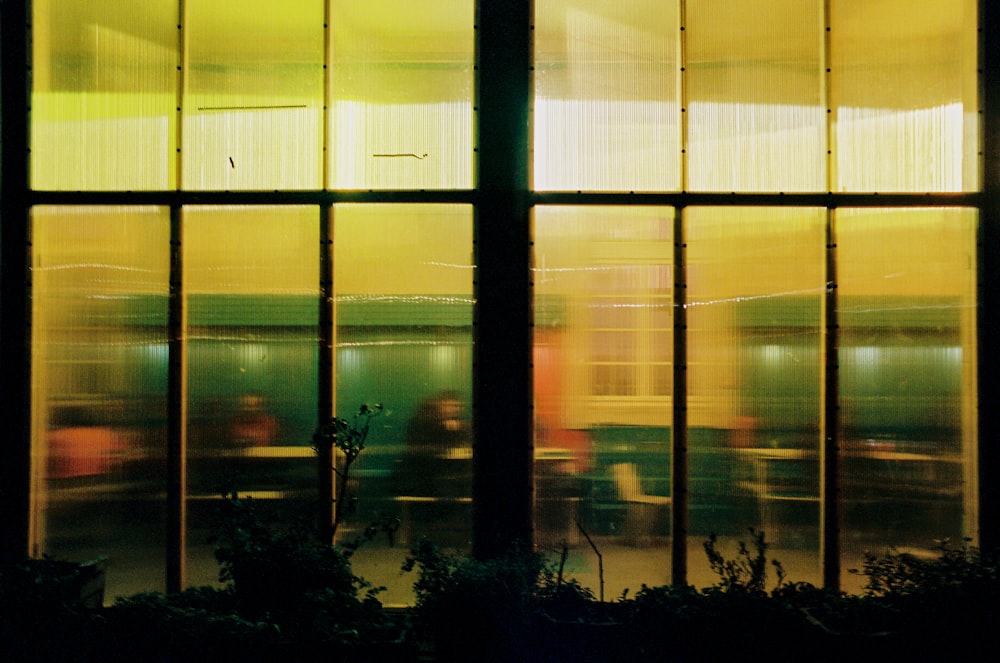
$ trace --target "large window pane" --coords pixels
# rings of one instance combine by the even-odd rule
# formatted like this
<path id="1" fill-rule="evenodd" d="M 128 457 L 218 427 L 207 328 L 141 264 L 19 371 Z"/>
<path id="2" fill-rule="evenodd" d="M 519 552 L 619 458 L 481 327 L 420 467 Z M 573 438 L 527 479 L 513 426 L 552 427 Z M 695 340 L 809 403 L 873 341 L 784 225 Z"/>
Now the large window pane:
<path id="1" fill-rule="evenodd" d="M 178 56 L 177 0 L 69 2 L 39 0 L 30 3 L 32 8 L 31 186 L 43 190 L 167 190 L 175 186 L 176 88 Z"/>
<path id="2" fill-rule="evenodd" d="M 187 356 L 188 584 L 195 586 L 212 582 L 218 573 L 209 539 L 216 526 L 221 494 L 232 491 L 253 497 L 264 517 L 279 525 L 310 518 L 315 511 L 317 460 L 311 444 L 317 418 L 319 253 L 319 217 L 317 207 L 185 207 L 183 219 L 184 286 L 187 309 Z"/>
<path id="3" fill-rule="evenodd" d="M 822 386 L 822 308 L 825 291 L 825 210 L 762 208 L 696 208 L 686 210 L 688 338 L 688 459 L 690 504 L 689 533 L 696 538 L 713 534 L 749 541 L 749 527 L 765 533 L 766 539 L 776 545 L 771 554 L 783 563 L 792 580 L 819 583 L 820 444 L 823 407 Z M 692 577 L 708 568 L 692 563 Z"/>
<path id="4" fill-rule="evenodd" d="M 534 188 L 541 190 L 596 190 L 600 191 L 673 190 L 680 189 L 679 10 L 677 3 L 654 0 L 627 0 L 612 2 L 589 2 L 581 0 L 542 0 L 535 2 L 535 86 L 533 115 L 534 129 Z"/>
<path id="5" fill-rule="evenodd" d="M 605 590 L 612 596 L 639 585 L 669 582 L 670 456 L 673 354 L 673 208 L 646 207 L 545 207 L 534 209 L 535 307 L 536 524 L 538 543 L 558 552 L 564 542 L 573 548 L 565 570 L 596 591 L 599 585 L 592 549 L 582 542 L 576 522 L 600 545 L 608 572 Z"/>
<path id="6" fill-rule="evenodd" d="M 886 546 L 932 548 L 935 538 L 975 536 L 977 488 L 976 484 L 975 255 L 976 213 L 968 209 L 932 209 L 928 210 L 838 210 L 836 220 L 840 341 L 843 525 L 845 569 L 858 564 L 864 549 Z"/>
<path id="7" fill-rule="evenodd" d="M 38 207 L 32 213 L 33 336 L 32 417 L 32 554 L 82 562 L 105 554 L 110 560 L 106 590 L 108 597 L 164 589 L 165 504 L 167 333 L 169 266 L 169 213 L 165 208 L 130 208 Z"/>
<path id="8" fill-rule="evenodd" d="M 718 0 L 687 3 L 685 83 L 688 129 L 688 190 L 717 191 L 820 191 L 826 189 L 826 116 L 822 91 L 823 2 L 816 0 Z"/>
<path id="9" fill-rule="evenodd" d="M 835 191 L 887 191 L 891 192 L 974 191 L 979 186 L 978 163 L 977 0 L 839 0 L 831 4 L 830 48 L 832 105 L 835 113 Z"/>
<path id="10" fill-rule="evenodd" d="M 184 30 L 188 51 L 185 55 L 182 153 L 183 189 L 235 190 L 321 189 L 322 118 L 324 101 L 324 0 L 191 0 L 185 3 Z"/>
<path id="11" fill-rule="evenodd" d="M 473 117 L 474 3 L 470 0 L 367 0 L 333 0 L 331 13 L 332 55 L 328 166 L 330 188 L 435 188 L 469 188 L 472 184 Z"/>
<path id="12" fill-rule="evenodd" d="M 336 404 L 338 416 L 350 417 L 362 403 L 382 403 L 386 410 L 373 424 L 368 445 L 352 469 L 355 481 L 348 487 L 358 504 L 350 520 L 337 531 L 341 540 L 349 540 L 370 524 L 388 516 L 399 518 L 400 529 L 391 536 L 381 536 L 353 559 L 357 573 L 388 588 L 384 602 L 412 602 L 412 578 L 398 573 L 409 546 L 423 536 L 442 546 L 468 549 L 472 531 L 472 448 L 470 406 L 472 387 L 472 209 L 463 205 L 339 205 L 334 208 L 334 286 L 336 301 Z"/>

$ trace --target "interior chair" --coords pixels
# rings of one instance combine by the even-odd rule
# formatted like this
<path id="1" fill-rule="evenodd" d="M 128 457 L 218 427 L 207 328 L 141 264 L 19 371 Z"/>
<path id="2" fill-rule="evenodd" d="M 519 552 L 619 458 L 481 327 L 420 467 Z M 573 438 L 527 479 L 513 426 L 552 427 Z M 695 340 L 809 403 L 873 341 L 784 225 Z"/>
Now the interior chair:
<path id="1" fill-rule="evenodd" d="M 626 507 L 625 519 L 623 531 L 623 541 L 630 546 L 647 545 L 652 542 L 652 535 L 661 517 L 666 520 L 673 499 L 669 496 L 647 494 L 643 489 L 636 465 L 628 462 L 620 462 L 610 466 L 617 497 Z"/>

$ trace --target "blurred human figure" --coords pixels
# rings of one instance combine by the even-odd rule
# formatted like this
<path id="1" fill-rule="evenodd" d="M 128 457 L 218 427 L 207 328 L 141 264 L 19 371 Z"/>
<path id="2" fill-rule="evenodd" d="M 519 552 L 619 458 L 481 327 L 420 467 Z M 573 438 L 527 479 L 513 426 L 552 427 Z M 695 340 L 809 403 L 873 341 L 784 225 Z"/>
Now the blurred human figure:
<path id="1" fill-rule="evenodd" d="M 239 448 L 246 447 L 256 447 L 273 445 L 278 441 L 279 425 L 277 418 L 267 412 L 264 399 L 258 394 L 245 394 L 239 398 L 239 409 L 231 418 L 228 424 L 226 433 L 230 444 Z"/>
<path id="2" fill-rule="evenodd" d="M 422 401 L 407 428 L 408 446 L 413 449 L 420 449 L 433 455 L 445 456 L 468 446 L 470 442 L 467 421 L 464 417 L 463 404 L 457 393 L 450 391 L 446 391 Z"/>
<path id="3" fill-rule="evenodd" d="M 47 435 L 48 454 L 47 461 L 47 473 L 49 479 L 75 479 L 109 474 L 112 470 L 112 460 L 123 446 L 117 431 L 109 425 L 98 422 L 93 412 L 82 406 L 69 406 L 56 410 L 52 416 L 52 428 Z"/>
<path id="4" fill-rule="evenodd" d="M 463 403 L 456 392 L 446 391 L 421 402 L 408 425 L 406 448 L 398 464 L 395 478 L 397 494 L 423 496 L 464 495 L 471 493 L 471 467 L 469 463 L 471 459 L 471 437 L 469 424 L 464 415 Z"/>

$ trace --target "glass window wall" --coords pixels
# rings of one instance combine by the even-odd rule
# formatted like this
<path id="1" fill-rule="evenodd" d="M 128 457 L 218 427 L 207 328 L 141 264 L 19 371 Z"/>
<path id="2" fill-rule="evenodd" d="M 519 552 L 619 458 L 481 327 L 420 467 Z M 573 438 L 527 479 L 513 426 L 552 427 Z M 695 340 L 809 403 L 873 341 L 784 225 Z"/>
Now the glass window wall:
<path id="1" fill-rule="evenodd" d="M 182 77 L 184 81 L 182 143 L 183 189 L 242 190 L 319 189 L 322 185 L 322 168 L 324 88 L 324 4 L 322 0 L 290 0 L 276 4 L 267 0 L 195 0 L 186 2 L 183 28 L 186 46 Z"/>
<path id="2" fill-rule="evenodd" d="M 330 83 L 328 187 L 339 189 L 456 189 L 472 187 L 473 123 L 474 3 L 468 0 L 367 0 L 333 0 L 331 6 L 332 60 Z"/>
<path id="3" fill-rule="evenodd" d="M 398 572 L 411 546 L 425 536 L 441 546 L 469 550 L 472 534 L 472 314 L 473 310 L 472 207 L 465 205 L 387 205 L 343 204 L 333 208 L 336 375 L 336 411 L 340 417 L 350 416 L 363 404 L 383 403 L 385 411 L 373 421 L 366 448 L 352 467 L 348 489 L 357 507 L 338 528 L 338 539 L 350 542 L 372 523 L 396 525 L 396 530 L 382 533 L 352 560 L 356 573 L 388 588 L 382 600 L 392 604 L 412 602 L 412 576 Z"/>
<path id="4" fill-rule="evenodd" d="M 534 138 L 534 188 L 540 190 L 632 191 L 679 190 L 681 180 L 680 160 L 679 9 L 677 3 L 642 0 L 611 2 L 588 2 L 584 0 L 542 0 L 535 2 L 535 84 L 533 104 Z"/>
<path id="5" fill-rule="evenodd" d="M 839 432 L 843 567 L 858 566 L 862 550 L 881 544 L 925 549 L 934 538 L 977 536 L 976 210 L 953 208 L 843 208 L 836 197 L 763 207 L 756 193 L 972 192 L 980 188 L 977 0 L 676 0 L 537 0 L 534 19 L 531 105 L 532 152 L 511 160 L 533 172 L 534 293 L 535 526 L 542 549 L 571 548 L 567 571 L 592 588 L 598 584 L 584 533 L 629 561 L 608 566 L 608 592 L 670 581 L 674 398 L 685 405 L 690 581 L 704 585 L 702 536 L 746 537 L 749 526 L 764 531 L 795 580 L 820 581 L 823 429 Z M 32 236 L 32 552 L 77 557 L 109 553 L 117 559 L 108 592 L 159 588 L 165 514 L 166 420 L 186 414 L 189 584 L 212 582 L 218 575 L 208 542 L 214 499 L 225 491 L 252 492 L 280 521 L 303 516 L 316 488 L 311 442 L 321 381 L 334 383 L 336 414 L 347 417 L 363 403 L 384 403 L 349 488 L 359 504 L 339 534 L 349 539 L 373 522 L 398 520 L 357 563 L 357 572 L 388 586 L 387 602 L 409 602 L 411 579 L 397 573 L 407 545 L 422 535 L 467 549 L 472 531 L 471 488 L 475 205 L 495 193 L 473 191 L 477 123 L 475 51 L 475 1 L 158 1 L 38 2 L 32 4 L 31 138 Z M 170 241 L 181 260 L 186 401 L 181 413 L 166 410 Z M 334 273 L 334 375 L 319 370 L 320 216 L 330 210 Z M 835 311 L 839 420 L 826 422 L 825 312 Z M 100 206 L 136 191 L 151 192 L 161 207 Z M 684 393 L 675 394 L 674 366 L 685 362 Z M 180 216 L 180 236 L 171 238 L 169 204 Z"/>
<path id="6" fill-rule="evenodd" d="M 196 586 L 217 581 L 218 571 L 211 539 L 217 532 L 221 496 L 234 493 L 252 498 L 264 521 L 279 526 L 310 519 L 315 512 L 317 468 L 311 437 L 317 421 L 319 280 L 319 212 L 315 206 L 192 207 L 183 209 L 182 247 L 186 310 L 187 480 L 188 584 Z"/>
<path id="7" fill-rule="evenodd" d="M 535 265 L 535 332 L 534 336 L 536 535 L 539 544 L 557 554 L 565 544 L 573 547 L 565 570 L 585 585 L 597 591 L 596 559 L 583 537 L 597 541 L 602 554 L 629 558 L 629 564 L 607 565 L 606 592 L 614 596 L 643 583 L 669 583 L 669 540 L 672 497 L 670 465 L 673 357 L 673 207 L 577 207 L 543 206 L 534 209 Z"/>
<path id="8" fill-rule="evenodd" d="M 819 0 L 719 0 L 686 3 L 684 82 L 687 125 L 687 191 L 821 191 L 826 189 L 826 118 L 823 81 L 823 2 Z"/>
<path id="9" fill-rule="evenodd" d="M 820 444 L 823 426 L 823 306 L 826 289 L 826 210 L 811 208 L 698 208 L 685 209 L 687 308 L 689 533 L 700 540 L 715 533 L 723 543 L 749 539 L 749 528 L 762 531 L 793 580 L 820 583 Z M 710 579 L 703 554 L 695 554 L 690 565 L 692 578 Z"/>
<path id="10" fill-rule="evenodd" d="M 835 119 L 833 127 L 835 170 L 834 191 L 939 192 L 976 190 L 979 185 L 979 120 L 977 62 L 977 0 L 837 0 L 830 3 L 831 108 Z"/>
<path id="11" fill-rule="evenodd" d="M 94 2 L 64 2 L 57 0 L 32 1 L 31 142 L 30 166 L 31 186 L 38 190 L 161 190 L 175 187 L 178 44 L 178 3 L 174 0 L 154 0 L 138 3 L 127 0 L 101 0 Z"/>
<path id="12" fill-rule="evenodd" d="M 32 209 L 32 273 L 33 301 L 32 349 L 32 471 L 31 554 L 82 562 L 106 555 L 113 569 L 107 580 L 106 594 L 112 596 L 164 589 L 163 551 L 165 544 L 167 329 L 169 268 L 169 211 L 154 207 L 41 207 Z"/>
<path id="13" fill-rule="evenodd" d="M 840 341 L 841 465 L 844 568 L 857 567 L 865 550 L 895 546 L 902 549 L 933 549 L 935 539 L 951 538 L 953 542 L 975 534 L 977 496 L 975 243 L 977 214 L 969 209 L 841 209 L 836 212 Z"/>

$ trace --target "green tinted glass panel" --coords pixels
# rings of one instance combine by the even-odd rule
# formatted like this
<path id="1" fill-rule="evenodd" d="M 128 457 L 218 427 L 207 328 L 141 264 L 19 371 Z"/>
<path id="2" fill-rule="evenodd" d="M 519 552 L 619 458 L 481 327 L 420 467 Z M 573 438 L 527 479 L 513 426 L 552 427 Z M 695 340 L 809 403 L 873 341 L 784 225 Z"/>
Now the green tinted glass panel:
<path id="1" fill-rule="evenodd" d="M 355 572 L 387 587 L 383 602 L 413 603 L 412 580 L 398 573 L 409 546 L 425 536 L 439 545 L 469 550 L 472 533 L 472 316 L 473 310 L 472 207 L 464 205 L 342 205 L 333 208 L 334 284 L 336 311 L 336 410 L 340 416 L 351 416 L 362 403 L 382 403 L 386 409 L 374 422 L 366 449 L 353 467 L 359 504 L 343 528 L 345 538 L 387 515 L 400 518 L 400 527 L 393 537 L 381 536 L 370 544 L 372 554 L 354 557 Z"/>
<path id="2" fill-rule="evenodd" d="M 629 552 L 629 569 L 620 569 L 605 590 L 614 596 L 643 582 L 668 583 L 672 488 L 670 455 L 673 373 L 673 209 L 668 207 L 580 207 L 542 206 L 534 209 L 535 291 L 534 363 L 536 534 L 539 544 L 557 552 L 564 542 L 582 542 L 578 522 L 607 555 Z M 588 546 L 573 546 L 565 568 L 585 586 L 600 587 Z"/>
<path id="3" fill-rule="evenodd" d="M 264 518 L 281 527 L 310 512 L 316 496 L 316 463 L 312 443 L 318 403 L 319 209 L 306 206 L 224 207 L 188 207 L 183 210 L 183 278 L 186 308 L 187 480 L 187 531 L 188 585 L 212 584 L 219 576 L 210 539 L 216 523 L 219 496 L 231 490 L 254 499 Z"/>
<path id="4" fill-rule="evenodd" d="M 974 536 L 977 504 L 976 282 L 976 212 L 968 209 L 839 209 L 835 218 L 838 265 L 838 321 L 840 326 L 841 480 L 844 569 L 859 564 L 864 551 L 877 545 L 931 549 L 936 539 Z"/>
<path id="5" fill-rule="evenodd" d="M 764 532 L 793 580 L 819 583 L 820 447 L 823 401 L 822 307 L 825 294 L 825 209 L 733 208 L 687 208 L 685 215 L 687 258 L 688 461 L 690 506 L 689 531 L 694 537 L 712 534 L 746 540 L 749 527 Z M 692 573 L 709 577 L 706 563 L 692 562 Z"/>

